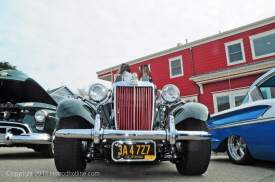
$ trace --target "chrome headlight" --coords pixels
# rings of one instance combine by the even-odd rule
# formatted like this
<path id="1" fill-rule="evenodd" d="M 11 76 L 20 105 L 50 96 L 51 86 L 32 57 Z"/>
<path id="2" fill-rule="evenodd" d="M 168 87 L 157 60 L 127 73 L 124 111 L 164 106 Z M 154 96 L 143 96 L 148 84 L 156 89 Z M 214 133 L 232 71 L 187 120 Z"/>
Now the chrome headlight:
<path id="1" fill-rule="evenodd" d="M 36 112 L 34 118 L 35 116 L 35 120 L 38 122 L 44 122 L 46 118 L 48 115 L 48 113 L 44 110 L 40 110 Z"/>
<path id="2" fill-rule="evenodd" d="M 108 93 L 108 91 L 106 87 L 104 85 L 97 83 L 98 84 L 93 84 L 90 88 L 88 94 L 91 100 L 98 102 L 102 101 L 103 100 L 107 97 Z"/>
<path id="3" fill-rule="evenodd" d="M 169 103 L 177 101 L 180 95 L 180 92 L 178 88 L 174 85 L 168 84 L 170 85 L 167 85 L 163 87 L 161 95 L 163 99 L 167 102 L 171 102 Z"/>

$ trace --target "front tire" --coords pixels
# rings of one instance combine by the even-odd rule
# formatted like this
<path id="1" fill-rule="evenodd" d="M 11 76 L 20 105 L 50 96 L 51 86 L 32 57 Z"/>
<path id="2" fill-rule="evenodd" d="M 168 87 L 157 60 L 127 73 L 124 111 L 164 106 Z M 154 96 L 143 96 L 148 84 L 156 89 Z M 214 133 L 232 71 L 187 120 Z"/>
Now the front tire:
<path id="1" fill-rule="evenodd" d="M 41 153 L 42 154 L 44 158 L 52 158 L 54 157 L 53 144 L 53 143 L 49 144 L 46 144 L 40 145 L 40 149 Z"/>
<path id="2" fill-rule="evenodd" d="M 256 161 L 251 155 L 249 151 L 246 143 L 243 139 L 242 137 L 236 135 L 232 135 L 228 137 L 228 147 L 227 152 L 229 157 L 232 162 L 236 164 L 245 165 L 254 164 Z"/>
<path id="3" fill-rule="evenodd" d="M 181 141 L 180 143 L 181 149 L 183 153 L 183 157 L 176 165 L 176 167 L 179 173 L 183 175 L 200 175 L 204 173 L 207 169 L 210 161 L 211 153 L 210 143 L 210 139 L 206 140 L 195 140 Z M 206 122 L 194 119 L 189 119 L 187 120 L 182 122 L 176 125 L 177 130 L 198 131 L 209 131 Z"/>
<path id="4" fill-rule="evenodd" d="M 86 168 L 86 164 L 87 164 L 84 158 L 81 150 L 82 140 L 80 139 L 71 139 L 56 137 L 55 140 L 54 147 L 55 145 L 54 150 L 55 155 L 54 158 L 56 169 L 60 172 L 84 172 Z M 59 124 L 57 128 L 57 130 L 62 129 L 85 129 L 87 128 L 87 124 L 88 122 L 82 118 L 75 116 L 71 117 L 65 118 L 61 118 Z"/>

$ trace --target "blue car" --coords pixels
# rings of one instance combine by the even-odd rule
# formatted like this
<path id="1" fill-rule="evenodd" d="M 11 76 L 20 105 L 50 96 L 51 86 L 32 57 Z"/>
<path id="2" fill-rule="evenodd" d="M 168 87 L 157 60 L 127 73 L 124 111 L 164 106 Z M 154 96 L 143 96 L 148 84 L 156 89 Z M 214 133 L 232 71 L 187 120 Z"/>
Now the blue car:
<path id="1" fill-rule="evenodd" d="M 211 116 L 211 118 L 208 122 L 209 128 L 212 135 L 211 146 L 212 151 L 217 152 L 223 152 L 227 151 L 229 157 L 235 164 L 252 164 L 256 162 L 256 160 L 263 160 L 275 162 L 275 132 L 274 134 L 275 126 L 275 68 L 274 68 L 259 78 L 251 85 L 245 98 L 240 106 L 220 112 Z"/>

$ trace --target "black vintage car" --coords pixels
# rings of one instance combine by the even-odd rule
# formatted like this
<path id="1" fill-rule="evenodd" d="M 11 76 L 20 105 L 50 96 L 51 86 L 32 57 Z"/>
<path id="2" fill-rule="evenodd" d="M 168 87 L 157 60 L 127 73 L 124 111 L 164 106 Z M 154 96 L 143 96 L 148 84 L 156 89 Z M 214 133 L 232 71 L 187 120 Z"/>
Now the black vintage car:
<path id="1" fill-rule="evenodd" d="M 57 109 L 57 114 L 60 120 L 55 136 L 55 155 L 54 157 L 57 170 L 61 172 L 85 172 L 86 164 L 95 160 L 100 160 L 120 162 L 161 161 L 170 161 L 175 164 L 177 169 L 180 174 L 189 175 L 198 175 L 202 174 L 207 170 L 210 159 L 210 134 L 206 122 L 209 118 L 209 112 L 207 107 L 200 103 L 190 102 L 186 103 L 179 100 L 180 94 L 179 89 L 174 85 L 167 85 L 163 87 L 161 91 L 158 91 L 153 83 L 148 66 L 142 66 L 140 79 L 136 73 L 132 74 L 128 65 L 122 64 L 112 88 L 108 89 L 101 84 L 93 84 L 89 90 L 89 98 L 66 99 L 60 102 Z"/>

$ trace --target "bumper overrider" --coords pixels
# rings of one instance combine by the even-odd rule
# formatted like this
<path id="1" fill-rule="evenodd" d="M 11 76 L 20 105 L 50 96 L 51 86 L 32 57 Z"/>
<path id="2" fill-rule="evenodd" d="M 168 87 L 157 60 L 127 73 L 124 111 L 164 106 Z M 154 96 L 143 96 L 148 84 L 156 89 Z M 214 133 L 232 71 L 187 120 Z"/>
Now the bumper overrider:
<path id="1" fill-rule="evenodd" d="M 46 133 L 33 133 L 31 129 L 27 124 L 11 122 L 6 122 L 0 121 L 0 129 L 2 129 L 1 131 L 5 130 L 5 133 L 0 133 L 0 145 L 9 146 L 11 146 L 15 144 L 51 144 L 52 140 L 52 136 Z M 12 134 L 12 130 L 22 131 L 21 132 L 21 134 L 17 135 Z"/>
<path id="2" fill-rule="evenodd" d="M 210 139 L 211 135 L 209 132 L 203 131 L 177 131 L 175 128 L 174 116 L 169 116 L 169 122 L 168 127 L 165 131 L 159 130 L 144 131 L 130 130 L 104 130 L 100 127 L 101 125 L 100 120 L 100 116 L 98 113 L 96 116 L 94 127 L 93 129 L 62 129 L 55 132 L 55 137 L 69 138 L 82 139 L 93 139 L 95 144 L 100 143 L 100 141 L 105 139 L 120 140 L 164 140 L 168 142 L 173 145 L 179 140 L 205 140 Z"/>

